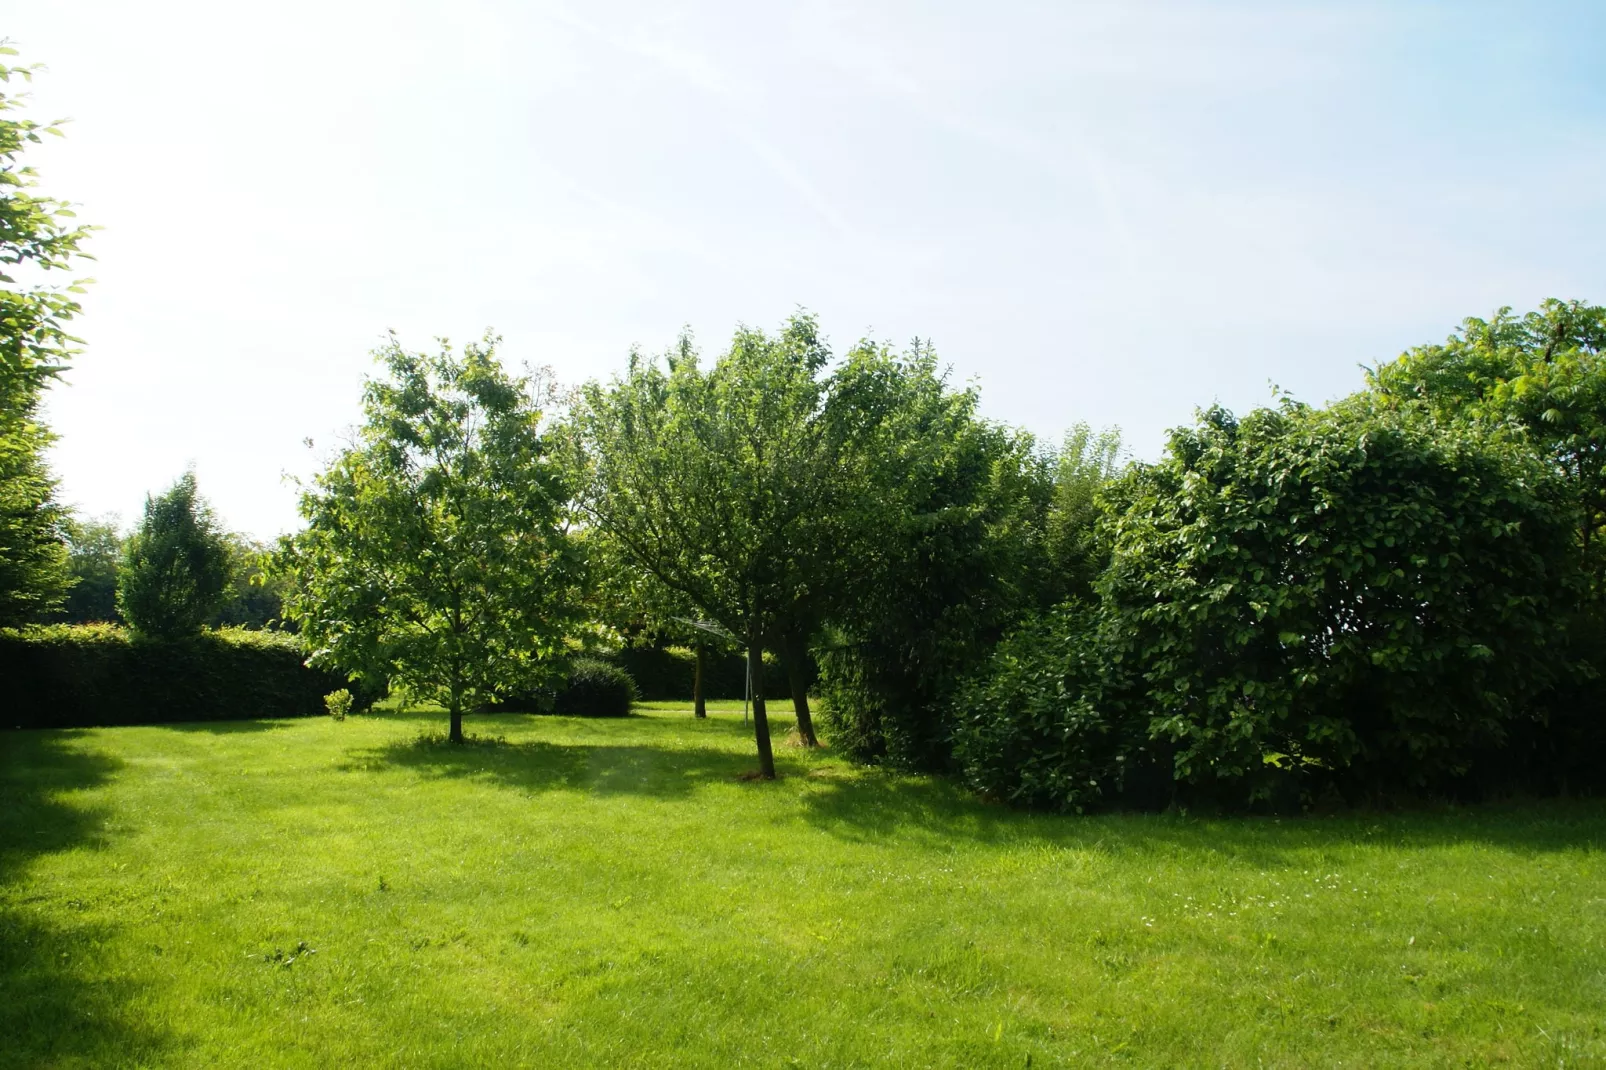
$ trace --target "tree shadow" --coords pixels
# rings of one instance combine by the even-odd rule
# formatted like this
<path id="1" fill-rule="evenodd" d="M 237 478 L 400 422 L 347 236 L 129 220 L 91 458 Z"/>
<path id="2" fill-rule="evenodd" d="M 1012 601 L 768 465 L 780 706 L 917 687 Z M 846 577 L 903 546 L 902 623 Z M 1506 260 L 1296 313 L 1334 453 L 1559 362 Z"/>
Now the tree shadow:
<path id="1" fill-rule="evenodd" d="M 1553 800 L 1282 817 L 1244 816 L 1191 816 L 1179 813 L 1105 813 L 1087 816 L 1030 812 L 980 800 L 955 781 L 828 764 L 777 746 L 777 768 L 784 781 L 805 783 L 797 799 L 803 821 L 836 837 L 856 841 L 927 841 L 934 849 L 961 843 L 1176 856 L 1260 868 L 1308 865 L 1310 852 L 1364 845 L 1414 849 L 1479 842 L 1524 855 L 1606 846 L 1606 801 Z M 685 744 L 691 731 L 720 741 L 751 736 L 751 726 L 728 718 L 685 724 L 669 718 L 565 719 L 566 742 L 474 740 L 456 747 L 435 736 L 350 753 L 347 768 L 387 765 L 435 777 L 476 778 L 531 793 L 566 790 L 672 799 L 688 796 L 704 785 L 751 775 L 755 759 L 746 751 Z M 469 731 L 496 734 L 499 718 L 468 721 Z M 415 719 L 433 729 L 444 729 L 440 715 L 421 714 Z M 778 741 L 790 724 L 776 723 Z"/>
<path id="2" fill-rule="evenodd" d="M 411 770 L 430 777 L 480 779 L 531 793 L 564 790 L 670 798 L 686 797 L 706 784 L 739 780 L 753 770 L 754 758 L 727 750 L 702 747 L 666 747 L 649 744 L 557 743 L 536 740 L 504 741 L 471 737 L 466 744 L 453 745 L 434 735 L 349 753 L 342 769 L 371 768 L 378 765 Z"/>
<path id="3" fill-rule="evenodd" d="M 96 787 L 120 770 L 122 761 L 81 745 L 81 730 L 0 732 L 0 1039 L 0 1065 L 35 1066 L 74 1063 L 108 1065 L 160 1063 L 169 1038 L 128 1013 L 140 994 L 134 982 L 89 978 L 97 948 L 113 936 L 105 925 L 62 923 L 64 909 L 50 897 L 19 898 L 15 888 L 40 856 L 103 842 L 105 811 L 66 803 L 59 798 L 63 793 Z"/>
<path id="4" fill-rule="evenodd" d="M 287 728 L 299 717 L 292 719 L 273 719 L 230 721 L 207 721 L 175 722 L 159 726 L 172 731 L 188 733 L 202 733 L 214 735 L 227 735 L 264 732 Z"/>
<path id="5" fill-rule="evenodd" d="M 957 783 L 936 778 L 905 776 L 871 769 L 823 780 L 802 799 L 805 821 L 843 839 L 871 841 L 893 837 L 1088 850 L 1122 854 L 1199 855 L 1264 869 L 1308 862 L 1308 851 L 1367 845 L 1413 849 L 1479 843 L 1525 855 L 1606 847 L 1606 800 L 1551 800 L 1385 811 L 1354 810 L 1335 814 L 1273 817 L 1239 815 L 1198 817 L 1175 813 L 1105 813 L 1086 816 L 1025 811 L 978 799 Z"/>

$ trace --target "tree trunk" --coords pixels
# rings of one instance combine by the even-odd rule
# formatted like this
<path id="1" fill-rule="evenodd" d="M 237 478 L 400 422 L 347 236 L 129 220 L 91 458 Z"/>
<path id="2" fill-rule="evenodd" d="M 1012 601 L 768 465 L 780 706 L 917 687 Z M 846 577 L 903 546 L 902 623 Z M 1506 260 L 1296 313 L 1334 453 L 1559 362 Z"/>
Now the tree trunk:
<path id="1" fill-rule="evenodd" d="M 797 730 L 804 747 L 819 747 L 809 707 L 804 676 L 805 645 L 802 641 L 790 639 L 785 642 L 783 654 L 796 716 Z"/>
<path id="2" fill-rule="evenodd" d="M 700 642 L 696 647 L 694 678 L 694 717 L 701 719 L 707 717 L 704 692 L 705 648 Z"/>
<path id="3" fill-rule="evenodd" d="M 460 744 L 464 742 L 462 727 L 462 708 L 460 696 L 455 693 L 451 696 L 450 707 L 450 723 L 449 742 L 456 744 Z"/>
<path id="4" fill-rule="evenodd" d="M 764 695 L 764 675 L 761 643 L 755 638 L 749 640 L 748 657 L 751 683 L 753 720 L 760 767 L 759 774 L 762 779 L 771 780 L 776 776 Z"/>

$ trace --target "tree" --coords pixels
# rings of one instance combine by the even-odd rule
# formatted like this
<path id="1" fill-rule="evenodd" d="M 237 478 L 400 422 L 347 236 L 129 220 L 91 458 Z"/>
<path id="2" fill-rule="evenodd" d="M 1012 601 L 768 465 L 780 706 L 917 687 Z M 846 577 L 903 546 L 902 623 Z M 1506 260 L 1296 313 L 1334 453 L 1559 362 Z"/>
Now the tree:
<path id="1" fill-rule="evenodd" d="M 54 498 L 55 482 L 45 462 L 44 451 L 51 438 L 47 429 L 28 414 L 18 418 L 0 417 L 0 627 L 13 627 L 46 617 L 60 605 L 71 584 L 65 538 L 69 516 Z"/>
<path id="2" fill-rule="evenodd" d="M 1065 596 L 1086 599 L 1092 597 L 1094 584 L 1107 563 L 1108 549 L 1097 533 L 1103 510 L 1099 495 L 1117 476 L 1121 468 L 1120 434 L 1113 429 L 1095 433 L 1087 423 L 1075 424 L 1054 456 L 1054 500 L 1047 521 L 1047 550 Z"/>
<path id="3" fill-rule="evenodd" d="M 154 498 L 147 496 L 142 523 L 126 542 L 119 574 L 117 596 L 118 609 L 135 631 L 156 638 L 170 639 L 196 634 L 222 603 L 230 577 L 230 557 L 225 537 L 209 506 L 199 497 L 194 471 L 185 473 L 166 493 Z"/>
<path id="4" fill-rule="evenodd" d="M 214 625 L 262 629 L 278 623 L 283 615 L 283 599 L 286 588 L 285 578 L 269 570 L 267 566 L 272 550 L 270 546 L 238 533 L 229 533 L 225 538 L 230 560 L 230 580 L 223 600 L 211 621 Z"/>
<path id="5" fill-rule="evenodd" d="M 738 330 L 727 353 L 704 372 L 688 336 L 660 363 L 633 353 L 626 374 L 607 385 L 588 384 L 574 415 L 572 434 L 585 476 L 578 498 L 591 524 L 608 535 L 636 564 L 744 642 L 751 674 L 755 737 L 762 778 L 776 774 L 768 726 L 763 651 L 813 585 L 829 584 L 831 570 L 843 562 L 843 549 L 825 541 L 826 524 L 843 513 L 842 442 L 827 411 L 832 396 L 823 374 L 830 355 L 813 318 L 798 314 L 775 337 L 747 328 Z M 806 742 L 814 739 L 806 705 L 799 707 L 800 731 Z"/>
<path id="6" fill-rule="evenodd" d="M 1471 420 L 1491 429 L 1517 428 L 1566 480 L 1578 508 L 1578 542 L 1598 597 L 1606 597 L 1606 428 L 1606 307 L 1551 299 L 1519 318 L 1503 307 L 1489 320 L 1470 318 L 1443 344 L 1418 347 L 1368 373 L 1371 389 L 1393 404 L 1423 404 L 1441 418 Z"/>
<path id="7" fill-rule="evenodd" d="M 392 679 L 414 694 L 440 701 L 449 711 L 451 741 L 461 743 L 463 711 L 560 676 L 564 637 L 577 617 L 581 561 L 567 530 L 569 490 L 543 431 L 537 380 L 509 377 L 495 358 L 496 337 L 489 334 L 457 355 L 445 342 L 434 356 L 407 351 L 393 338 L 375 353 L 385 376 L 368 380 L 364 393 L 365 420 L 356 440 L 303 492 L 299 507 L 308 527 L 281 543 L 275 566 L 294 580 L 285 613 L 299 623 L 318 660 L 357 679 Z"/>
<path id="8" fill-rule="evenodd" d="M 69 203 L 30 193 L 38 181 L 34 170 L 20 162 L 27 145 L 40 143 L 42 134 L 61 135 L 61 123 L 40 124 L 8 115 L 23 106 L 26 96 L 0 91 L 0 626 L 18 625 L 46 614 L 59 605 L 70 584 L 65 543 L 67 515 L 55 501 L 55 483 L 43 458 L 53 436 L 37 417 L 43 390 L 64 372 L 78 340 L 67 333 L 67 325 L 81 309 L 75 298 L 86 279 L 55 287 L 42 282 L 43 273 L 68 270 L 75 259 L 88 258 L 79 249 L 90 228 L 75 225 Z M 0 65 L 0 82 L 30 81 L 36 68 Z M 0 55 L 16 55 L 15 50 L 0 42 Z"/>
<path id="9" fill-rule="evenodd" d="M 68 623 L 112 622 L 120 619 L 117 609 L 118 569 L 123 550 L 123 538 L 117 516 L 110 516 L 73 521 L 68 531 L 68 551 L 73 584 L 61 613 Z"/>
<path id="10" fill-rule="evenodd" d="M 708 650 L 728 650 L 728 632 L 699 620 L 700 610 L 682 594 L 639 566 L 632 556 L 602 530 L 593 528 L 583 533 L 590 579 L 591 619 L 614 631 L 631 647 L 658 647 L 669 644 L 689 646 L 694 654 L 692 693 L 694 718 L 705 719 L 707 715 L 704 690 Z"/>
<path id="11" fill-rule="evenodd" d="M 930 770 L 951 768 L 951 699 L 960 683 L 1024 611 L 1064 598 L 1045 547 L 1045 521 L 1055 496 L 1052 469 L 1029 435 L 977 417 L 977 392 L 951 389 L 930 348 L 919 343 L 905 355 L 866 345 L 851 353 L 834 377 L 835 417 L 858 425 L 837 433 L 853 447 L 846 460 L 852 483 L 834 535 L 846 549 L 836 594 L 830 600 L 821 687 L 836 744 L 863 760 Z"/>

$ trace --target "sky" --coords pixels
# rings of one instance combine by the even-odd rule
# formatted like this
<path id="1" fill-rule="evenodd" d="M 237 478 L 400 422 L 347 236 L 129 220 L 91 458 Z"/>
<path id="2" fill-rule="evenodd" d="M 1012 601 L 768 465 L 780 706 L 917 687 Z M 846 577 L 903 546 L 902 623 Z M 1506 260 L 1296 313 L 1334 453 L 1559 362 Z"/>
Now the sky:
<path id="1" fill-rule="evenodd" d="M 387 330 L 412 349 L 499 332 L 506 365 L 549 365 L 564 384 L 616 374 L 633 346 L 661 352 L 688 326 L 706 355 L 717 355 L 738 323 L 773 328 L 800 306 L 814 312 L 839 352 L 860 338 L 930 340 L 958 383 L 977 384 L 985 413 L 1055 442 L 1076 421 L 1120 428 L 1135 458 L 1157 458 L 1168 430 L 1214 402 L 1242 412 L 1283 391 L 1316 404 L 1356 390 L 1365 367 L 1445 336 L 1464 318 L 1553 296 L 1606 302 L 1606 3 L 1015 2 L 563 2 L 280 0 L 273 4 L 0 0 L 0 35 L 48 70 L 35 80 L 30 118 L 71 118 L 68 137 L 28 151 L 46 194 L 70 199 L 95 232 L 77 365 L 47 401 L 61 498 L 84 513 L 137 521 L 143 501 L 191 467 L 226 527 L 266 539 L 297 526 L 295 479 L 315 473 L 359 418 L 360 385 Z"/>

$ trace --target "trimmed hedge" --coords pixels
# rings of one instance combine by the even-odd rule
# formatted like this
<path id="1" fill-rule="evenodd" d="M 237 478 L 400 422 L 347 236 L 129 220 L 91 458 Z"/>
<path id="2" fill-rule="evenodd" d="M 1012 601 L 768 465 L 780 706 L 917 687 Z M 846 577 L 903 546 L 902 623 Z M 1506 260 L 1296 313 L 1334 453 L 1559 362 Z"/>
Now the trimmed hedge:
<path id="1" fill-rule="evenodd" d="M 618 666 L 630 674 L 636 685 L 639 698 L 646 701 L 690 701 L 693 696 L 695 673 L 695 652 L 688 647 L 627 647 L 598 659 Z M 709 699 L 742 699 L 745 693 L 746 671 L 745 657 L 738 653 L 722 653 L 711 650 L 705 656 L 704 698 Z"/>
<path id="2" fill-rule="evenodd" d="M 338 674 L 306 667 L 299 639 L 288 633 L 226 629 L 168 641 L 136 637 L 122 627 L 103 625 L 56 625 L 0 633 L 0 728 L 61 728 L 309 716 L 325 713 L 323 696 L 348 685 Z"/>

